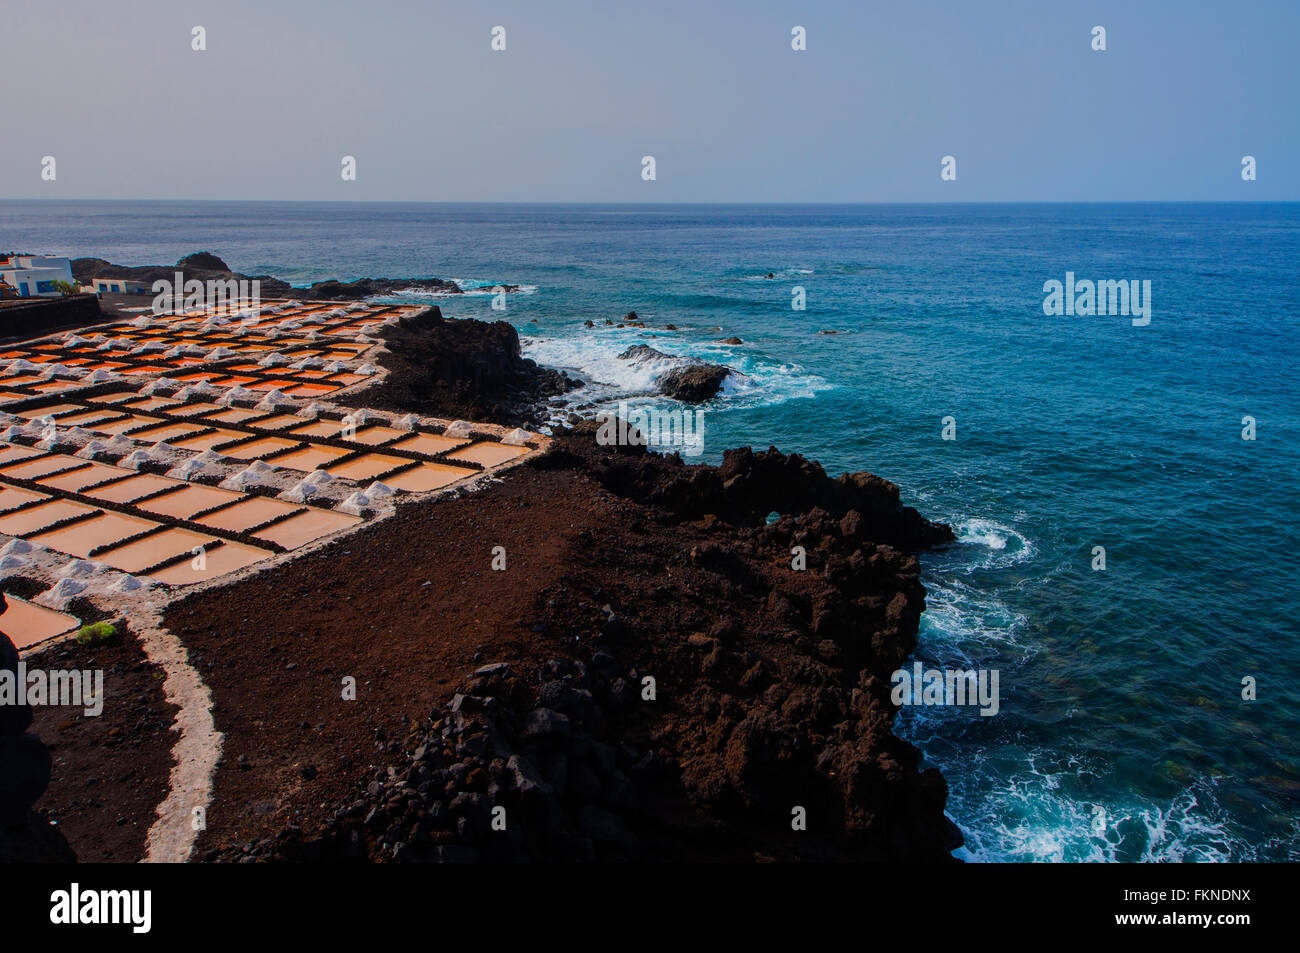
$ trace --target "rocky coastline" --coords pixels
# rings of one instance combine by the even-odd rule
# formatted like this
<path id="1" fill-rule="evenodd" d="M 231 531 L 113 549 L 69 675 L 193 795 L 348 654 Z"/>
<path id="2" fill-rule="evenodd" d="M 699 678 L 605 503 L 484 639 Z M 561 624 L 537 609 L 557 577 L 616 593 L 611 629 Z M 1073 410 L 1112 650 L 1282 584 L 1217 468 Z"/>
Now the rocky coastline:
<path id="1" fill-rule="evenodd" d="M 421 717 L 404 716 L 394 730 L 368 725 L 375 754 L 334 787 L 336 797 L 311 817 L 288 811 L 205 836 L 199 857 L 211 861 L 425 861 L 784 860 L 949 862 L 962 837 L 945 815 L 946 784 L 936 769 L 921 770 L 916 748 L 894 736 L 888 677 L 912 652 L 925 599 L 916 552 L 953 541 L 952 531 L 901 505 L 897 486 L 865 472 L 830 478 L 815 462 L 773 450 L 729 450 L 721 466 L 693 465 L 634 446 L 600 447 L 591 421 L 558 433 L 555 450 L 511 478 L 511 491 L 476 493 L 475 528 L 484 540 L 498 538 L 500 519 L 522 519 L 558 550 L 549 576 L 508 575 L 517 610 L 499 619 L 490 608 L 506 578 L 474 571 L 459 580 L 482 614 L 507 631 L 509 650 L 479 642 Z M 394 361 L 416 364 L 418 355 L 456 339 L 460 355 L 511 354 L 513 329 L 431 315 L 387 332 Z M 470 377 L 448 392 L 411 377 L 389 395 L 395 406 L 418 399 L 423 412 L 459 410 L 490 376 Z M 555 383 L 543 368 L 515 365 L 514 394 L 536 393 Z M 209 599 L 175 611 L 168 623 L 185 637 L 186 619 L 211 617 L 222 608 Z M 259 596 L 234 592 L 224 610 L 233 616 Z M 313 761 L 303 775 L 314 781 L 323 767 Z M 218 682 L 215 701 L 236 699 Z M 387 668 L 385 691 L 401 691 Z"/>

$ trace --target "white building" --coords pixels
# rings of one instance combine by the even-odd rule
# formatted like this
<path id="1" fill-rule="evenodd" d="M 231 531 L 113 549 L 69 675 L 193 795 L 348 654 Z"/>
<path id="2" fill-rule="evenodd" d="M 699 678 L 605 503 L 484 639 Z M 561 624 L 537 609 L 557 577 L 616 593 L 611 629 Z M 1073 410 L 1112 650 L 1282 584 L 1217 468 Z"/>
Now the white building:
<path id="1" fill-rule="evenodd" d="M 63 281 L 75 286 L 70 259 L 65 257 L 12 255 L 0 257 L 0 279 L 15 289 L 19 297 L 56 296 L 60 294 L 54 282 Z"/>
<path id="2" fill-rule="evenodd" d="M 108 293 L 131 294 L 151 294 L 152 285 L 147 282 L 118 278 L 93 278 L 91 290 L 98 294 Z"/>

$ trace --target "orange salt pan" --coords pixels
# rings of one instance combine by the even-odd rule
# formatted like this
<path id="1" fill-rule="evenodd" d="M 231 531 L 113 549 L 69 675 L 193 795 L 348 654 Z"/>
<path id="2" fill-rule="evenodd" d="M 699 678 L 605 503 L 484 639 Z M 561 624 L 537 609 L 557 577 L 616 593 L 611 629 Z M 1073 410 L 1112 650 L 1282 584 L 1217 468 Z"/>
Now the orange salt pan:
<path id="1" fill-rule="evenodd" d="M 447 459 L 458 459 L 478 463 L 486 467 L 494 466 L 514 459 L 529 452 L 527 447 L 518 447 L 492 442 L 479 442 L 449 454 Z"/>
<path id="2" fill-rule="evenodd" d="M 121 541 L 159 525 L 155 522 L 114 512 L 104 512 L 97 516 L 51 531 L 30 536 L 30 541 L 77 557 L 88 557 L 93 549 Z"/>
<path id="3" fill-rule="evenodd" d="M 176 563 L 152 574 L 153 579 L 169 585 L 183 585 L 207 580 L 240 569 L 269 557 L 270 552 L 248 545 L 230 541 L 223 541 L 222 545 L 204 551 L 202 560 L 192 559 Z M 196 568 L 196 561 L 202 568 Z"/>
<path id="4" fill-rule="evenodd" d="M 79 627 L 80 621 L 77 617 L 28 602 L 6 592 L 6 609 L 0 616 L 0 628 L 12 641 L 19 650 L 73 630 Z"/>
<path id="5" fill-rule="evenodd" d="M 96 559 L 124 572 L 137 573 L 168 559 L 212 542 L 214 537 L 174 527 L 96 555 Z"/>
<path id="6" fill-rule="evenodd" d="M 293 549 L 336 531 L 359 523 L 361 518 L 326 510 L 309 508 L 307 512 L 283 521 L 255 534 L 257 538 L 277 543 L 288 549 Z"/>

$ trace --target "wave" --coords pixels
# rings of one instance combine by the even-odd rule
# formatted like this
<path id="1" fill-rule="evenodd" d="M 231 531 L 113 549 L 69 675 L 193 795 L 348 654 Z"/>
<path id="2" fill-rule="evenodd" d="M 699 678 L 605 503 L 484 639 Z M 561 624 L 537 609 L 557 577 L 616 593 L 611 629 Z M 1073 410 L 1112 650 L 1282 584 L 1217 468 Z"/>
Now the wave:
<path id="1" fill-rule="evenodd" d="M 462 298 L 468 296 L 492 296 L 498 293 L 495 289 L 502 287 L 503 283 L 454 278 L 450 280 L 460 288 L 461 292 L 439 291 L 416 288 L 402 289 L 392 292 L 390 296 L 415 299 L 425 299 Z M 534 294 L 538 289 L 538 285 L 520 285 L 510 294 Z"/>
<path id="2" fill-rule="evenodd" d="M 1012 527 L 988 519 L 972 518 L 958 521 L 954 528 L 958 546 L 965 550 L 960 556 L 967 564 L 967 569 L 1002 569 L 1023 563 L 1033 558 L 1035 549 L 1030 540 Z"/>
<path id="3" fill-rule="evenodd" d="M 1259 849 L 1233 832 L 1228 814 L 1218 802 L 1216 778 L 1201 779 L 1165 802 L 1130 795 L 1116 800 L 1072 796 L 1068 789 L 1076 785 L 1080 776 L 1105 777 L 1107 767 L 1069 762 L 1057 767 L 1048 752 L 1031 751 L 1022 770 L 1008 772 L 1005 765 L 985 766 L 978 757 L 954 771 L 995 780 L 992 785 L 957 783 L 951 789 L 948 811 L 965 834 L 966 843 L 955 855 L 971 862 L 1245 862 L 1263 858 Z"/>
<path id="4" fill-rule="evenodd" d="M 617 356 L 638 343 L 654 346 L 661 335 L 649 334 L 640 329 L 603 328 L 562 336 L 530 336 L 520 339 L 524 355 L 540 364 L 571 371 L 588 385 L 568 394 L 565 402 L 571 407 L 587 407 L 622 398 L 656 394 L 656 380 L 671 368 L 693 361 L 725 364 L 738 373 L 727 376 L 717 399 L 729 410 L 773 405 L 796 399 L 811 398 L 834 385 L 794 363 L 775 361 L 755 349 L 729 346 L 712 341 L 693 341 L 683 336 L 671 337 L 673 354 L 622 360 Z"/>

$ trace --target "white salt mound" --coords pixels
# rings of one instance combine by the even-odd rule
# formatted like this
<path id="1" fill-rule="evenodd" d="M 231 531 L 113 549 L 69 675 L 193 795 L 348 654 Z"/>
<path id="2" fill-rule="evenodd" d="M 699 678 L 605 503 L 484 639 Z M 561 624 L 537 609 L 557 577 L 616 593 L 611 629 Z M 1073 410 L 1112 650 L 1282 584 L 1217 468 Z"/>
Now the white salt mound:
<path id="1" fill-rule="evenodd" d="M 45 603 L 50 606 L 61 608 L 69 601 L 86 590 L 86 584 L 75 578 L 62 578 L 55 586 L 38 596 L 36 601 Z"/>
<path id="2" fill-rule="evenodd" d="M 353 493 L 345 500 L 336 507 L 337 510 L 354 515 L 360 515 L 363 510 L 372 508 L 373 504 L 372 500 L 363 492 L 358 491 Z"/>

